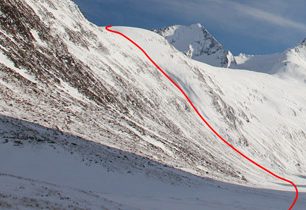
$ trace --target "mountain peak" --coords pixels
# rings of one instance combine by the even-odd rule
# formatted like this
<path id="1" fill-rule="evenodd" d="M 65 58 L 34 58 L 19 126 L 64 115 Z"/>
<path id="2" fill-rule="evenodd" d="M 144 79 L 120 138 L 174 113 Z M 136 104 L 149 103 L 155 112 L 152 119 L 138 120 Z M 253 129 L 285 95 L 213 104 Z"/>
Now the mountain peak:
<path id="1" fill-rule="evenodd" d="M 175 25 L 163 28 L 155 31 L 167 39 L 169 43 L 173 45 L 176 49 L 184 53 L 189 57 L 202 62 L 206 63 L 210 65 L 221 67 L 229 67 L 235 61 L 234 57 L 230 51 L 224 49 L 223 45 L 212 35 L 208 31 L 203 25 L 199 23 L 195 23 L 188 26 L 179 25 Z"/>
<path id="2" fill-rule="evenodd" d="M 304 38 L 299 45 L 306 46 L 306 38 Z"/>

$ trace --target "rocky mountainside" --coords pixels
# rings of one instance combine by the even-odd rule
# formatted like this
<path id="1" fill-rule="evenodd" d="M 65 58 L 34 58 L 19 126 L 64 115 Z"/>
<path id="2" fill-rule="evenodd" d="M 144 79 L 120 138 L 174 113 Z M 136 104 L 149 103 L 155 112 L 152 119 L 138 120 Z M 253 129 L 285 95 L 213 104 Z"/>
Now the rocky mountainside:
<path id="1" fill-rule="evenodd" d="M 273 191 L 277 189 L 293 190 L 281 182 L 251 166 L 214 137 L 191 110 L 182 95 L 162 77 L 143 55 L 123 39 L 87 21 L 73 2 L 69 0 L 1 0 L 0 6 L 0 184 L 6 187 L 0 188 L 0 208 L 42 208 L 50 205 L 61 208 L 124 209 L 155 209 L 163 204 L 163 209 L 197 209 L 210 204 L 211 209 L 256 207 L 259 202 L 273 209 L 280 209 L 291 201 L 293 193 Z M 306 135 L 305 118 L 306 90 L 304 85 L 292 83 L 269 75 L 243 71 L 229 71 L 194 61 L 174 48 L 161 36 L 153 32 L 136 28 L 114 27 L 136 40 L 166 70 L 189 95 L 201 112 L 222 135 L 245 153 L 279 174 L 295 181 L 304 191 L 306 167 L 306 152 L 305 143 Z M 231 184 L 269 188 L 269 190 L 247 188 Z M 306 201 L 298 203 L 301 208 Z M 216 195 L 223 196 L 222 202 Z"/>
<path id="2" fill-rule="evenodd" d="M 197 23 L 189 26 L 175 25 L 156 30 L 155 31 L 167 39 L 169 43 L 177 49 L 185 54 L 189 57 L 198 61 L 206 63 L 213 66 L 222 67 L 228 67 L 235 64 L 235 59 L 231 52 L 227 50 L 225 50 L 221 43 L 216 40 L 201 24 Z"/>
<path id="3" fill-rule="evenodd" d="M 207 161 L 207 167 L 212 167 L 211 171 L 231 174 L 239 180 L 239 176 L 232 168 L 222 160 L 215 159 L 211 153 L 198 150 L 200 139 L 209 135 L 209 131 L 203 130 L 202 125 L 194 116 L 184 100 L 172 86 L 168 87 L 159 74 L 139 54 L 128 58 L 127 54 L 136 52 L 128 46 L 124 47 L 110 34 L 103 29 L 94 26 L 85 20 L 73 2 L 69 1 L 29 1 L 25 2 L 8 0 L 1 3 L 1 63 L 1 110 L 2 114 L 29 120 L 45 126 L 85 137 L 91 140 L 156 159 L 174 164 L 178 167 L 186 167 L 189 162 Z M 192 128 L 197 129 L 195 133 L 186 132 Z M 198 169 L 194 168 L 204 175 L 207 171 Z M 225 163 L 222 167 L 218 161 Z M 168 97 L 163 97 L 166 91 Z M 145 76 L 146 82 L 142 81 Z M 161 107 L 166 107 L 164 111 Z"/>

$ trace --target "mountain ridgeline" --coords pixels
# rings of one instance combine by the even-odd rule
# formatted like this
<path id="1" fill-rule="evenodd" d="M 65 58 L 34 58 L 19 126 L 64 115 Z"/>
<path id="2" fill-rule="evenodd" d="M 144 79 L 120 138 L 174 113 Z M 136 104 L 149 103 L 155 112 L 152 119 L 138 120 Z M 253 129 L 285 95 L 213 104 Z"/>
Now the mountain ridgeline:
<path id="1" fill-rule="evenodd" d="M 288 49 L 283 52 L 269 55 L 248 55 L 241 53 L 240 55 L 234 56 L 229 50 L 225 50 L 222 44 L 211 34 L 208 31 L 205 27 L 198 23 L 188 26 L 176 25 L 154 30 L 154 31 L 162 36 L 172 45 L 187 56 L 193 59 L 214 66 L 235 69 L 239 69 L 255 71 L 274 75 L 278 77 L 301 82 L 306 84 L 306 52 L 305 39 L 294 48 Z"/>

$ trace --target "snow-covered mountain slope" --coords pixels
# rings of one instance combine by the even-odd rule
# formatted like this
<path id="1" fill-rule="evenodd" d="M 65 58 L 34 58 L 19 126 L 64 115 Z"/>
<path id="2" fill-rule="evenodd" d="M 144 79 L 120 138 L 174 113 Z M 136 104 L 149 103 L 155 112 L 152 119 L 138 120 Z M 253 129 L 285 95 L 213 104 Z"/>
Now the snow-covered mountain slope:
<path id="1" fill-rule="evenodd" d="M 235 59 L 231 52 L 225 49 L 201 24 L 197 23 L 189 26 L 176 25 L 167 27 L 162 29 L 154 30 L 158 33 L 167 39 L 169 43 L 173 45 L 176 49 L 184 53 L 189 57 L 194 59 L 214 66 L 221 67 L 229 67 L 235 63 Z"/>
<path id="2" fill-rule="evenodd" d="M 304 120 L 305 114 L 302 106 L 305 102 L 305 87 L 301 84 L 295 84 L 264 74 L 246 71 L 224 71 L 218 68 L 214 68 L 208 65 L 190 60 L 186 60 L 185 56 L 173 51 L 172 47 L 164 47 L 165 51 L 158 54 L 153 53 L 162 48 L 159 43 L 164 43 L 163 38 L 152 38 L 153 34 L 142 29 L 126 28 L 116 28 L 131 37 L 143 46 L 152 57 L 182 86 L 200 109 L 206 118 L 236 145 L 246 151 L 251 156 L 259 157 L 261 152 L 268 148 L 285 152 L 277 157 L 272 158 L 268 162 L 272 163 L 275 160 L 281 158 L 284 154 L 289 152 L 286 147 L 286 152 L 275 144 L 283 145 L 281 147 L 295 143 L 300 139 L 301 143 L 305 141 L 305 131 Z M 294 135 L 301 136 L 291 140 L 282 135 L 288 132 Z M 300 104 L 299 108 L 295 111 L 293 104 Z M 300 134 L 290 132 L 300 128 Z M 271 154 L 271 150 L 266 153 L 268 158 Z M 258 129 L 262 131 L 259 133 L 252 133 Z M 297 155 L 296 149 L 292 154 Z M 297 123 L 302 127 L 297 128 Z M 285 97 L 278 97 L 281 95 Z"/>
<path id="3" fill-rule="evenodd" d="M 306 38 L 300 44 L 293 48 L 287 50 L 282 53 L 278 53 L 269 55 L 250 55 L 240 54 L 239 56 L 235 56 L 236 64 L 231 66 L 231 68 L 244 69 L 266 73 L 277 76 L 284 79 L 298 81 L 306 84 Z"/>
<path id="4" fill-rule="evenodd" d="M 2 174 L 8 174 L 11 180 L 19 176 L 27 186 L 33 181 L 39 183 L 45 181 L 46 185 L 55 184 L 55 191 L 69 192 L 72 197 L 75 192 L 71 188 L 98 193 L 102 193 L 101 200 L 109 199 L 108 189 L 117 190 L 114 181 L 109 181 L 114 174 L 104 173 L 109 170 L 114 171 L 116 180 L 129 184 L 122 195 L 118 190 L 110 195 L 115 207 L 122 204 L 142 209 L 150 204 L 155 208 L 170 201 L 173 193 L 175 199 L 182 199 L 183 207 L 194 204 L 196 210 L 202 204 L 209 209 L 227 209 L 231 201 L 241 201 L 241 206 L 233 205 L 233 209 L 251 208 L 263 209 L 253 204 L 267 203 L 272 210 L 291 202 L 293 193 L 258 190 L 251 192 L 240 186 L 228 185 L 223 195 L 216 186 L 224 184 L 194 177 L 203 177 L 248 186 L 287 190 L 292 188 L 251 166 L 213 136 L 192 111 L 181 94 L 161 75 L 138 50 L 124 39 L 88 22 L 71 0 L 2 0 L 0 4 L 0 113 L 4 118 L 0 134 L 2 151 L 8 151 L 12 154 L 24 154 L 22 158 L 16 159 L 9 164 L 2 160 L 0 168 Z M 305 85 L 292 83 L 269 75 L 253 72 L 231 70 L 227 71 L 192 60 L 174 48 L 161 36 L 153 32 L 136 28 L 114 27 L 135 39 L 186 91 L 199 109 L 214 127 L 233 144 L 263 165 L 298 184 L 301 191 L 305 191 L 306 155 L 306 135 L 305 118 L 306 90 Z M 67 165 L 71 166 L 65 175 L 73 177 L 85 170 L 83 164 L 88 160 L 92 165 L 84 179 L 60 181 L 54 178 Z M 97 170 L 102 170 L 105 183 L 93 178 L 92 186 L 100 188 L 85 188 L 82 182 Z M 38 157 L 34 154 L 46 154 L 44 162 L 53 169 L 51 176 L 40 162 L 30 163 Z M 133 183 L 149 183 L 144 188 L 131 195 Z M 154 186 L 156 197 L 160 191 L 166 190 L 156 201 L 151 199 L 149 188 Z M 25 197 L 40 195 L 40 187 L 33 187 Z M 195 185 L 202 186 L 198 197 L 192 196 Z M 18 120 L 28 121 L 30 126 L 18 128 Z M 1 193 L 5 195 L 12 193 L 10 189 L 19 187 L 19 182 Z M 102 165 L 92 156 L 102 156 Z M 190 183 L 190 193 L 181 195 Z M 211 185 L 215 194 L 207 196 Z M 219 201 L 218 193 L 225 197 L 223 202 Z M 306 203 L 301 195 L 300 208 Z M 131 174 L 131 179 L 124 179 L 126 173 Z M 141 158 L 155 163 L 142 163 Z M 140 173 L 143 179 L 138 179 L 134 174 Z M 81 193 L 73 201 L 80 202 Z M 130 154 L 135 158 L 125 158 L 126 153 Z M 116 158 L 126 160 L 122 165 Z M 144 196 L 148 196 L 146 202 L 141 202 Z M 51 159 L 61 152 L 58 159 Z M 17 119 L 13 123 L 7 117 Z M 176 188 L 181 181 L 184 186 Z M 60 205 L 70 205 L 61 203 L 51 197 Z M 62 133 L 63 137 L 59 138 L 57 132 Z M 173 206 L 164 209 L 179 209 Z M 11 200 L 5 199 L 9 206 Z M 91 195 L 85 199 L 91 201 Z"/>
<path id="5" fill-rule="evenodd" d="M 280 63 L 273 67 L 273 71 L 278 74 L 281 78 L 290 79 L 294 79 L 303 83 L 306 84 L 306 39 L 304 39 L 299 45 L 293 48 L 286 51 L 283 55 Z"/>

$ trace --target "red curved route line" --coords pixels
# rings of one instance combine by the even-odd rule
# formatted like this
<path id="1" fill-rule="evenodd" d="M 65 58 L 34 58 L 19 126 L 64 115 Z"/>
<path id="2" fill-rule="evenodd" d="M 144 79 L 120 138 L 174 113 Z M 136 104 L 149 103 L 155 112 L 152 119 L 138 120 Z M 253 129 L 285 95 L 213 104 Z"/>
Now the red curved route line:
<path id="1" fill-rule="evenodd" d="M 190 105 L 196 113 L 198 116 L 218 138 L 233 150 L 245 159 L 247 160 L 254 165 L 271 175 L 278 179 L 288 183 L 294 187 L 295 191 L 295 197 L 293 201 L 288 209 L 292 210 L 298 199 L 298 189 L 295 183 L 292 182 L 292 181 L 282 177 L 276 174 L 258 163 L 252 159 L 236 148 L 230 143 L 221 136 L 208 122 L 200 113 L 184 90 L 159 66 L 147 53 L 147 52 L 134 41 L 130 38 L 121 32 L 110 29 L 112 26 L 110 25 L 105 27 L 106 30 L 113 33 L 117 34 L 125 38 L 139 49 L 162 74 L 179 90 L 184 96 Z"/>

